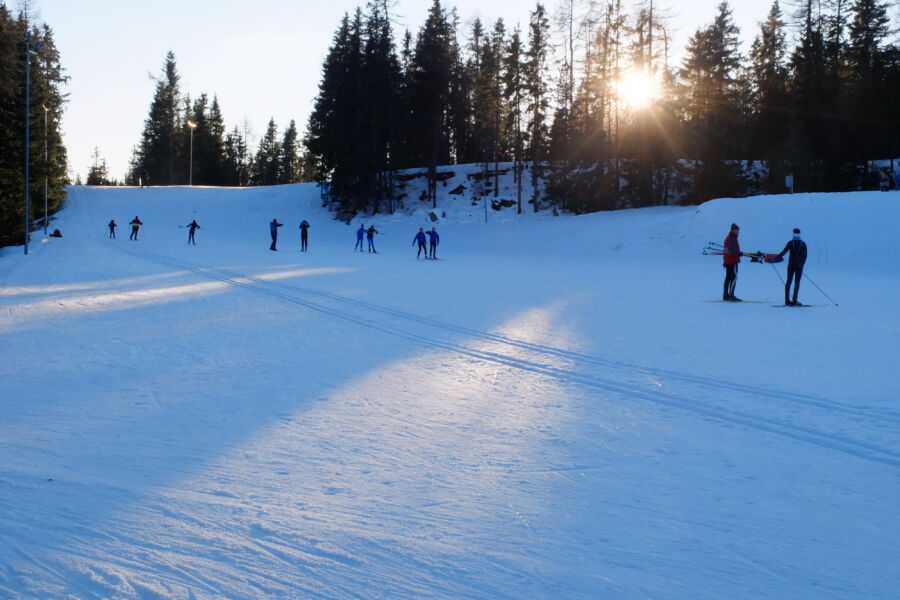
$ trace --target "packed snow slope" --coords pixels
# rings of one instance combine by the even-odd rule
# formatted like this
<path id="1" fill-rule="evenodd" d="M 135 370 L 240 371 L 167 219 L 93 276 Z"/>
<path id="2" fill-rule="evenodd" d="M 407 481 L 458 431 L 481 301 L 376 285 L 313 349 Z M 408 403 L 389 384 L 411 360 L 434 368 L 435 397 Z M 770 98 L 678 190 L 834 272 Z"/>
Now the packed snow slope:
<path id="1" fill-rule="evenodd" d="M 441 599 L 894 599 L 900 589 L 900 415 L 897 368 L 900 363 L 900 281 L 894 225 L 900 221 L 900 193 L 821 194 L 715 200 L 698 207 L 665 207 L 572 217 L 489 210 L 487 215 L 463 196 L 438 208 L 439 222 L 426 220 L 427 207 L 339 223 L 321 207 L 314 185 L 248 189 L 71 188 L 66 207 L 51 224 L 65 235 L 0 253 L 0 599 L 436 598 Z M 812 308 L 782 308 L 784 265 L 741 264 L 736 293 L 750 303 L 722 303 L 722 260 L 700 254 L 707 241 L 722 242 L 732 221 L 740 224 L 743 249 L 779 252 L 798 226 L 811 250 L 799 297 Z M 436 227 L 441 236 L 437 261 L 416 260 L 412 237 L 419 227 Z M 355 229 L 374 224 L 377 253 L 354 252 Z M 311 222 L 309 252 L 299 253 L 300 220 Z M 281 221 L 277 252 L 270 251 L 268 222 Z M 127 223 L 137 215 L 146 224 L 131 242 Z M 195 217 L 201 226 L 191 247 L 184 227 Z M 107 238 L 108 220 L 119 223 L 118 239 Z"/>

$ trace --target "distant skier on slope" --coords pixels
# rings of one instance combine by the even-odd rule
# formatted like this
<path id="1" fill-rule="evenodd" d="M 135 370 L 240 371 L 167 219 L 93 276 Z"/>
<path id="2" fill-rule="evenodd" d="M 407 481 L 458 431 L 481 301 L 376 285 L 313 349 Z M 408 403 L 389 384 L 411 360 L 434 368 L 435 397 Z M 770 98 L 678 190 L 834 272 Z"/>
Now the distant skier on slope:
<path id="1" fill-rule="evenodd" d="M 420 227 L 417 234 L 414 236 L 412 244 L 414 245 L 418 242 L 417 261 L 423 253 L 426 259 L 428 258 L 428 251 L 426 247 L 426 238 L 423 227 Z"/>
<path id="2" fill-rule="evenodd" d="M 380 233 L 373 227 L 375 226 L 370 226 L 366 231 L 367 238 L 368 244 L 368 252 L 373 253 L 377 253 L 377 250 L 375 250 L 374 241 L 374 234 Z"/>
<path id="3" fill-rule="evenodd" d="M 270 231 L 272 242 L 270 246 L 270 251 L 277 251 L 276 244 L 277 243 L 278 227 L 282 227 L 284 225 L 277 222 L 277 218 L 273 218 L 270 224 Z"/>
<path id="4" fill-rule="evenodd" d="M 115 230 L 117 226 L 117 225 L 114 220 L 114 219 L 110 221 L 108 225 L 109 229 L 109 235 L 108 237 L 115 240 L 116 236 Z"/>
<path id="5" fill-rule="evenodd" d="M 130 237 L 131 240 L 138 241 L 138 235 L 139 227 L 144 224 L 139 220 L 138 215 L 129 223 L 132 227 L 132 231 Z"/>
<path id="6" fill-rule="evenodd" d="M 792 240 L 788 241 L 784 249 L 779 253 L 778 257 L 783 258 L 786 253 L 790 254 L 787 267 L 787 277 L 785 285 L 785 306 L 799 306 L 798 297 L 799 286 L 803 270 L 807 257 L 807 246 L 800 236 L 800 230 L 794 227 Z M 793 280 L 794 286 L 792 300 L 789 300 L 789 291 Z"/>
<path id="7" fill-rule="evenodd" d="M 307 251 L 308 237 L 308 231 L 310 224 L 305 219 L 300 223 L 299 227 L 301 234 L 301 252 Z"/>
<path id="8" fill-rule="evenodd" d="M 189 227 L 189 236 L 188 243 L 191 244 L 196 245 L 195 240 L 195 230 L 200 228 L 199 224 L 195 220 L 191 220 L 193 221 L 186 227 Z"/>
<path id="9" fill-rule="evenodd" d="M 366 229 L 362 223 L 357 231 L 356 230 L 357 239 L 354 251 L 358 248 L 361 253 L 363 250 L 363 239 L 366 233 Z"/>
<path id="10" fill-rule="evenodd" d="M 738 240 L 739 228 L 737 224 L 731 223 L 730 232 L 726 237 L 723 244 L 725 249 L 723 257 L 723 265 L 726 271 L 724 283 L 723 300 L 727 301 L 740 302 L 741 300 L 734 295 L 738 270 L 738 265 L 741 259 L 741 252 Z"/>
<path id="11" fill-rule="evenodd" d="M 436 249 L 439 244 L 440 239 L 438 234 L 433 226 L 432 231 L 426 232 L 429 237 L 429 258 L 437 260 L 436 253 Z"/>

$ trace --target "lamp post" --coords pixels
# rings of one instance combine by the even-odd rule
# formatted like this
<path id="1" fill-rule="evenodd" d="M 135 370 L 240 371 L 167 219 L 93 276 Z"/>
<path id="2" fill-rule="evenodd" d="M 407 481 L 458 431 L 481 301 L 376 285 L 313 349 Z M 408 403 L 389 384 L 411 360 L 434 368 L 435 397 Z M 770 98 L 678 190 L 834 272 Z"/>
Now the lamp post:
<path id="1" fill-rule="evenodd" d="M 24 254 L 28 256 L 30 204 L 30 192 L 29 188 L 30 174 L 30 62 L 30 57 L 31 51 L 30 47 L 31 33 L 27 29 L 25 41 L 25 118 L 25 190 L 24 237 Z"/>
<path id="2" fill-rule="evenodd" d="M 42 104 L 45 113 L 44 126 L 44 151 L 45 149 L 44 164 L 45 175 L 44 182 L 44 235 L 47 236 L 48 220 L 48 179 L 49 171 L 48 148 L 48 116 L 49 108 L 44 104 Z"/>
<path id="3" fill-rule="evenodd" d="M 26 29 L 25 42 L 25 117 L 25 182 L 24 186 L 25 196 L 24 235 L 24 254 L 28 255 L 28 250 L 30 227 L 30 191 L 29 187 L 30 179 L 30 60 L 31 54 L 36 54 L 41 45 L 39 41 L 36 45 L 33 51 L 31 48 L 31 34 L 30 29 Z"/>
<path id="4" fill-rule="evenodd" d="M 190 129 L 190 137 L 189 170 L 189 186 L 192 186 L 192 160 L 193 136 L 194 130 L 198 124 L 188 119 L 187 124 Z"/>

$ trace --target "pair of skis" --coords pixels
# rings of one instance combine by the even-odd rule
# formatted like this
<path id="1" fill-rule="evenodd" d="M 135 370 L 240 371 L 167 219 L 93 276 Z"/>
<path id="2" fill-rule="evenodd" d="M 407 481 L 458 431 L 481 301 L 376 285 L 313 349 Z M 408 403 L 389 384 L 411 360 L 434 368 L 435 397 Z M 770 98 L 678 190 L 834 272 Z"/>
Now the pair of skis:
<path id="1" fill-rule="evenodd" d="M 783 257 L 777 254 L 769 254 L 759 251 L 755 253 L 747 252 L 741 252 L 740 256 L 750 258 L 751 262 L 768 263 L 777 263 L 783 261 Z M 702 252 L 703 255 L 711 255 L 722 256 L 732 254 L 721 244 L 713 242 L 709 242 Z"/>

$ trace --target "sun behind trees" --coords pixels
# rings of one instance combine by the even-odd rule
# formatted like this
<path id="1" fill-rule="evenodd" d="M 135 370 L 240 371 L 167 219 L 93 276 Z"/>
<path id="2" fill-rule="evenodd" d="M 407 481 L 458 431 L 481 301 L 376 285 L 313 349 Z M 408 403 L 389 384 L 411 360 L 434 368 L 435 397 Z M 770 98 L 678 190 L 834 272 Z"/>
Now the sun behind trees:
<path id="1" fill-rule="evenodd" d="M 391 210 L 395 202 L 395 174 L 398 169 L 423 168 L 429 183 L 426 202 L 436 204 L 439 165 L 480 162 L 489 176 L 504 167 L 533 182 L 534 195 L 516 199 L 536 210 L 553 206 L 578 212 L 660 204 L 701 202 L 714 197 L 784 192 L 784 176 L 793 173 L 796 191 L 835 191 L 871 188 L 880 176 L 870 161 L 890 159 L 897 151 L 900 115 L 894 108 L 900 87 L 900 48 L 887 42 L 890 29 L 885 1 L 857 0 L 841 4 L 841 11 L 806 0 L 788 17 L 776 0 L 757 31 L 748 56 L 741 54 L 740 32 L 725 1 L 691 37 L 679 60 L 670 44 L 671 10 L 652 0 L 639 1 L 628 10 L 620 0 L 590 4 L 563 0 L 551 14 L 538 2 L 527 24 L 510 25 L 501 19 L 489 26 L 476 19 L 463 29 L 459 15 L 436 0 L 416 36 L 407 31 L 396 47 L 387 0 L 378 0 L 342 19 L 328 54 L 306 140 L 311 165 L 334 203 L 345 210 Z"/>

